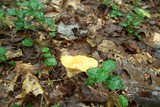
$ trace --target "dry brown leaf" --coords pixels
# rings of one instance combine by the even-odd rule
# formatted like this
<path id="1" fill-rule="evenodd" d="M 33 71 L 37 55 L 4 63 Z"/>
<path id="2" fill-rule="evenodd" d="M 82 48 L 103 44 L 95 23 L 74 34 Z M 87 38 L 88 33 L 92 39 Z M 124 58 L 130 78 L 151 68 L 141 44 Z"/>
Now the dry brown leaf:
<path id="1" fill-rule="evenodd" d="M 18 96 L 17 94 L 16 98 L 23 98 L 28 94 L 31 92 L 36 96 L 40 94 L 43 94 L 44 92 L 37 78 L 33 75 L 32 74 L 31 72 L 27 72 L 27 74 L 25 80 L 24 79 L 22 87 L 22 91 Z"/>
<path id="2" fill-rule="evenodd" d="M 22 85 L 22 90 L 20 94 L 15 97 L 18 98 L 23 98 L 28 94 L 31 92 L 32 93 L 36 96 L 40 94 L 43 94 L 44 92 L 40 84 L 38 79 L 31 73 L 32 71 L 30 70 L 34 69 L 34 66 L 30 64 L 18 63 L 17 62 L 15 69 L 13 70 L 14 74 L 13 80 L 12 80 L 13 82 L 9 84 L 8 91 L 12 91 L 14 90 L 14 86 L 16 82 L 20 75 L 22 75 L 24 79 L 25 76 L 24 82 L 23 80 Z"/>
<path id="3" fill-rule="evenodd" d="M 8 60 L 14 58 L 20 57 L 23 56 L 22 51 L 23 50 L 19 49 L 17 50 L 13 52 L 14 51 L 7 51 L 6 55 L 7 59 Z"/>
<path id="4" fill-rule="evenodd" d="M 74 75 L 79 73 L 81 72 L 85 72 L 88 70 L 86 69 L 97 67 L 98 65 L 98 61 L 93 58 L 92 58 L 85 56 L 79 55 L 75 56 L 71 56 L 67 55 L 66 56 L 62 56 L 61 59 L 61 63 L 66 67 L 67 71 L 67 76 L 70 77 L 74 76 Z"/>

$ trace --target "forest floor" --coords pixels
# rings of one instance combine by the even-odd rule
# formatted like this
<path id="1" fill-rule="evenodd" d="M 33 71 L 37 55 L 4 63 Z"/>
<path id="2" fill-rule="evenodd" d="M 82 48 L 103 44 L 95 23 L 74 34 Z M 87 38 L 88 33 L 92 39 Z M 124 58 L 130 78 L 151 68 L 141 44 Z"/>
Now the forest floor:
<path id="1" fill-rule="evenodd" d="M 47 4 L 44 10 L 44 16 L 53 18 L 57 27 L 56 33 L 56 37 L 49 37 L 47 31 L 38 28 L 36 31 L 28 30 L 23 30 L 17 31 L 13 25 L 10 25 L 0 28 L 0 46 L 7 49 L 6 57 L 7 61 L 0 61 L 0 107 L 19 107 L 18 105 L 25 107 L 107 107 L 122 106 L 119 101 L 119 95 L 122 95 L 126 97 L 129 103 L 128 107 L 159 107 L 160 103 L 160 27 L 160 16 L 155 8 L 152 6 L 150 1 L 144 2 L 125 2 L 114 0 L 109 0 L 111 1 L 108 5 L 103 2 L 96 0 L 51 0 L 51 2 Z M 103 82 L 98 82 L 89 86 L 85 84 L 88 79 L 88 75 L 84 72 L 81 71 L 69 77 L 68 71 L 61 61 L 61 57 L 65 55 L 75 56 L 80 55 L 90 57 L 98 61 L 98 66 L 101 66 L 103 61 L 110 60 L 114 60 L 116 63 L 116 69 L 110 73 L 113 75 L 117 75 L 122 79 L 124 86 L 122 90 L 112 90 L 104 86 Z M 150 11 L 145 13 L 144 14 L 144 18 L 137 27 L 135 22 L 127 21 L 133 18 L 126 15 L 130 12 L 136 16 L 136 11 L 131 10 L 135 7 Z M 45 59 L 41 50 L 44 46 L 50 48 L 50 53 L 53 55 L 57 62 L 57 66 L 48 66 L 43 63 Z M 33 46 L 29 47 L 22 46 L 24 45 L 20 42 L 26 38 L 31 38 L 33 41 Z M 139 34 L 129 33 L 132 28 Z M 130 25 L 121 25 L 125 20 Z M 14 61 L 16 65 L 6 63 L 10 61 Z M 113 7 L 115 1 L 117 8 Z M 117 11 L 114 14 L 113 10 Z M 92 63 L 91 61 L 86 63 Z"/>

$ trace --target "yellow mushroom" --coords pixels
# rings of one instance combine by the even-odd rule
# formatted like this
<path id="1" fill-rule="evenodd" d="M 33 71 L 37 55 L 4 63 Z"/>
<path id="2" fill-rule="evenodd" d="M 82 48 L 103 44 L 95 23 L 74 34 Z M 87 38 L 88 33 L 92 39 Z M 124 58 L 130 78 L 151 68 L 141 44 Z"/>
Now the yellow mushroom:
<path id="1" fill-rule="evenodd" d="M 86 69 L 93 68 L 94 68 L 98 66 L 98 61 L 96 59 L 85 56 L 80 55 L 74 56 L 64 55 L 66 56 L 62 56 L 61 59 L 61 63 L 64 64 L 62 65 L 66 67 L 67 71 L 67 76 L 70 77 L 74 76 L 74 75 L 79 73 L 81 72 L 85 72 L 88 70 Z"/>

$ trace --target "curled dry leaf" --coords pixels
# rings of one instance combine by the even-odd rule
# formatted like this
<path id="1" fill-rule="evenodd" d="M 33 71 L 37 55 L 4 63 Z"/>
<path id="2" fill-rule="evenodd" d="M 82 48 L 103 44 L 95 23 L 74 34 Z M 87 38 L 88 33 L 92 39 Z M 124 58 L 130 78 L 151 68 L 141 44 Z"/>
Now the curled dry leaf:
<path id="1" fill-rule="evenodd" d="M 74 76 L 74 75 L 79 73 L 81 72 L 85 72 L 88 70 L 86 69 L 97 67 L 98 65 L 98 61 L 96 59 L 85 56 L 80 55 L 74 56 L 64 55 L 66 56 L 62 56 L 61 59 L 61 63 L 66 67 L 67 71 L 67 76 L 70 77 Z"/>
<path id="2" fill-rule="evenodd" d="M 34 69 L 34 66 L 30 64 L 26 64 L 19 62 L 21 63 L 17 63 L 15 69 L 13 71 L 14 75 L 12 79 L 13 83 L 12 82 L 9 84 L 8 91 L 14 91 L 14 86 L 16 82 L 20 76 L 20 75 L 24 76 L 22 77 L 25 78 L 23 82 L 22 83 L 22 90 L 20 94 L 15 97 L 18 98 L 23 98 L 28 94 L 31 92 L 32 93 L 36 96 L 40 94 L 43 94 L 44 92 L 44 91 L 41 86 L 38 79 L 31 73 L 31 70 Z"/>
<path id="3" fill-rule="evenodd" d="M 22 91 L 18 96 L 17 94 L 16 98 L 23 98 L 28 94 L 31 92 L 36 96 L 40 94 L 43 94 L 44 92 L 37 78 L 33 75 L 32 74 L 31 72 L 27 72 L 27 74 L 25 80 L 24 79 L 22 87 Z"/>

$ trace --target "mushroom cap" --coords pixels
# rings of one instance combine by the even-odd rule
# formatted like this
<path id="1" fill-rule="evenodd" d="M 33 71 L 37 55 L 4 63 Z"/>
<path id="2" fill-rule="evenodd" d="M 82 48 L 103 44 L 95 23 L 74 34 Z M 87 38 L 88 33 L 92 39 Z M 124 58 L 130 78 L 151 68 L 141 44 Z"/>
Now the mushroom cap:
<path id="1" fill-rule="evenodd" d="M 98 66 L 98 61 L 96 59 L 85 56 L 80 55 L 74 56 L 64 55 L 66 56 L 62 56 L 61 59 L 61 63 L 65 66 L 67 70 L 67 74 L 75 73 L 74 74 L 74 75 L 81 72 L 86 72 L 88 68 L 89 69 L 90 68 L 94 68 Z"/>

